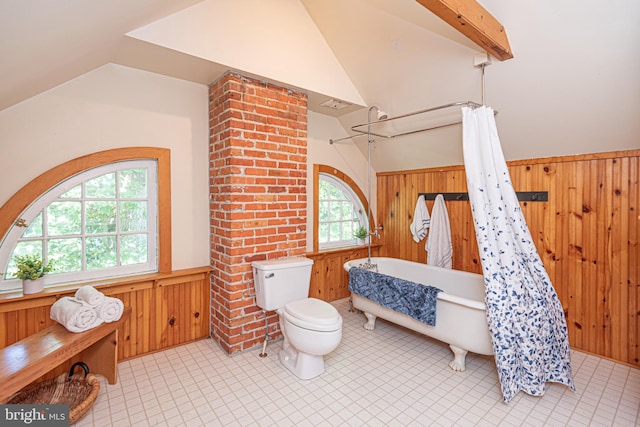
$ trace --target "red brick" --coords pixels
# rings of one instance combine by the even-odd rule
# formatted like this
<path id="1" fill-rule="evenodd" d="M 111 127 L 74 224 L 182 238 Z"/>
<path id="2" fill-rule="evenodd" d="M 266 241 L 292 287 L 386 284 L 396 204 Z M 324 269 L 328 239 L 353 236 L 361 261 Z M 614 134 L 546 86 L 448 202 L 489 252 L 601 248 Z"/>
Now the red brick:
<path id="1" fill-rule="evenodd" d="M 245 204 L 244 205 L 244 209 L 247 210 L 258 210 L 262 211 L 267 209 L 268 205 L 270 210 L 272 208 L 272 204 L 267 205 L 266 203 L 247 203 Z"/>
<path id="2" fill-rule="evenodd" d="M 262 228 L 260 229 L 256 229 L 255 232 L 256 235 L 267 235 L 276 234 L 278 233 L 277 228 Z"/>
<path id="3" fill-rule="evenodd" d="M 287 188 L 283 186 L 269 186 L 266 190 L 270 193 L 282 193 L 287 191 Z"/>
<path id="4" fill-rule="evenodd" d="M 256 255 L 244 257 L 246 258 L 243 260 L 247 263 L 250 263 L 254 261 L 261 261 L 267 259 L 265 254 L 254 254 Z"/>
<path id="5" fill-rule="evenodd" d="M 226 219 L 231 220 L 229 221 L 243 220 L 252 219 L 257 217 L 256 213 L 254 212 L 241 211 L 238 211 L 234 212 L 230 212 L 226 215 Z"/>
<path id="6" fill-rule="evenodd" d="M 264 185 L 272 185 L 277 183 L 277 179 L 273 178 L 265 177 L 258 177 L 255 179 L 255 183 L 257 184 Z"/>
<path id="7" fill-rule="evenodd" d="M 210 86 L 209 96 L 210 104 L 210 204 L 212 284 L 212 297 L 211 336 L 229 353 L 245 350 L 261 343 L 264 338 L 264 318 L 253 297 L 251 263 L 256 260 L 271 259 L 293 254 L 304 254 L 306 242 L 306 128 L 307 102 L 305 94 L 229 71 Z M 280 337 L 277 314 L 270 312 L 269 316 L 270 336 Z"/>
<path id="8" fill-rule="evenodd" d="M 253 168 L 245 168 L 244 172 L 246 175 L 257 176 L 266 176 L 270 173 L 267 169 L 263 168 L 257 168 L 251 167 Z"/>
<path id="9" fill-rule="evenodd" d="M 256 160 L 255 162 L 255 166 L 258 167 L 267 169 L 271 169 L 277 167 L 277 163 L 276 161 L 266 160 Z"/>
<path id="10" fill-rule="evenodd" d="M 255 217 L 258 219 L 273 218 L 277 217 L 279 214 L 279 212 L 265 211 L 261 211 L 263 212 L 257 212 L 255 213 Z"/>
<path id="11" fill-rule="evenodd" d="M 259 244 L 262 244 L 267 243 L 267 238 L 265 237 L 261 237 L 257 238 L 253 238 L 245 239 L 244 241 L 245 245 L 249 246 L 255 246 Z"/>

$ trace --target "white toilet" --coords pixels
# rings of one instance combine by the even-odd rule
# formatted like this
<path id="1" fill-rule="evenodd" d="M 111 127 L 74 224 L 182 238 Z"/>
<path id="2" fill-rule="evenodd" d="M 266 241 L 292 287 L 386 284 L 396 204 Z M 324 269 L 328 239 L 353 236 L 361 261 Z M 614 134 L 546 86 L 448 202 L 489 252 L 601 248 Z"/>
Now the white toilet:
<path id="1" fill-rule="evenodd" d="M 337 348 L 342 338 L 342 318 L 336 309 L 329 303 L 308 296 L 313 260 L 303 257 L 289 257 L 272 260 L 258 261 L 252 262 L 256 292 L 257 306 L 268 311 L 276 310 L 279 316 L 279 322 L 284 338 L 283 348 L 279 353 L 279 360 L 300 379 L 309 379 L 317 376 L 324 372 L 324 356 Z"/>

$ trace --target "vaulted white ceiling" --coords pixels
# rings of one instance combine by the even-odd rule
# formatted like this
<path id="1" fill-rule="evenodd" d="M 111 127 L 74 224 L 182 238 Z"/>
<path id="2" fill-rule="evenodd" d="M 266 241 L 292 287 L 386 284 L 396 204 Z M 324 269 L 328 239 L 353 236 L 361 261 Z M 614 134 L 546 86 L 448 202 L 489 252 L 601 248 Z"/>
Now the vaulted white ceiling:
<path id="1" fill-rule="evenodd" d="M 340 79 L 342 101 L 363 105 L 359 91 L 362 83 L 349 81 L 350 77 L 359 79 L 358 65 L 366 67 L 378 61 L 376 51 L 381 43 L 399 53 L 405 49 L 407 41 L 396 38 L 407 28 L 425 30 L 452 40 L 461 45 L 480 51 L 474 44 L 413 0 L 388 1 L 376 0 L 355 0 L 348 2 L 316 0 L 284 0 L 276 2 L 201 0 L 150 0 L 99 2 L 60 0 L 53 2 L 26 0 L 0 3 L 0 54 L 3 59 L 0 65 L 0 110 L 110 62 L 117 63 L 208 84 L 229 68 L 277 80 L 284 55 L 300 57 L 301 69 L 317 71 L 316 83 L 304 82 L 304 73 L 288 73 L 286 84 L 300 87 L 318 94 L 310 106 L 315 109 L 315 101 L 326 101 L 331 94 L 331 84 Z M 336 116 L 351 112 L 354 108 L 337 111 L 319 109 L 323 113 Z M 242 3 L 252 10 L 241 16 L 236 15 Z"/>
<path id="2" fill-rule="evenodd" d="M 63 0 L 50 1 L 32 0 L 0 1 L 0 110 L 42 92 L 112 61 L 125 37 L 126 33 L 194 4 L 201 0 L 125 0 L 103 1 Z"/>
<path id="3" fill-rule="evenodd" d="M 365 106 L 378 105 L 392 116 L 464 99 L 482 103 L 482 72 L 473 66 L 474 56 L 482 50 L 413 0 L 134 0 L 93 1 L 79 0 L 25 0 L 0 2 L 0 111 L 103 65 L 116 63 L 208 85 L 229 68 L 308 91 L 310 110 L 338 118 L 345 132 L 334 137 L 348 135 L 352 126 L 367 120 Z M 621 0 L 624 7 L 612 7 L 595 0 L 584 1 L 578 9 L 573 2 L 558 2 L 482 0 L 482 4 L 505 25 L 516 58 L 486 67 L 484 102 L 499 110 L 498 123 L 506 159 L 527 158 L 637 148 L 640 129 L 640 79 L 640 1 Z M 376 171 L 395 170 L 460 163 L 459 126 L 396 140 L 377 142 L 374 163 Z M 331 97 L 347 101 L 354 106 L 338 111 L 319 106 Z M 355 139 L 363 152 L 366 145 Z"/>

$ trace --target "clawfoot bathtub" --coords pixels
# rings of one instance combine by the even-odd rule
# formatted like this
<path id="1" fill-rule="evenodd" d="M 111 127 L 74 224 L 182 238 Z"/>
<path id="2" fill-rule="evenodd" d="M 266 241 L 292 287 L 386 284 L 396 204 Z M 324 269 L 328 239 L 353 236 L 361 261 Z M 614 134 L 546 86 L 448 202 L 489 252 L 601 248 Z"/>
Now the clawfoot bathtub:
<path id="1" fill-rule="evenodd" d="M 486 319 L 486 310 L 484 302 L 484 280 L 482 275 L 454 270 L 446 269 L 393 258 L 376 257 L 371 259 L 371 263 L 377 265 L 378 272 L 413 282 L 436 287 L 443 290 L 438 295 L 436 310 L 436 326 L 429 326 L 408 316 L 382 306 L 362 296 L 352 293 L 353 307 L 363 311 L 367 319 L 364 329 L 373 330 L 378 317 L 449 344 L 454 356 L 448 367 L 455 371 L 464 371 L 467 351 L 485 355 L 493 355 L 493 349 Z M 365 258 L 350 261 L 344 264 L 345 271 L 369 261 Z"/>

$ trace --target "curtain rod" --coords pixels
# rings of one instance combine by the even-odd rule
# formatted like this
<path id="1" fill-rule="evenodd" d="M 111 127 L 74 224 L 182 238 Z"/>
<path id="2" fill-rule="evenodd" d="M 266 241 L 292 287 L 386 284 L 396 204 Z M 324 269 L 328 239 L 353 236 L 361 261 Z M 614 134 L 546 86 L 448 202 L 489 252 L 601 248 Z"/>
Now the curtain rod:
<path id="1" fill-rule="evenodd" d="M 427 127 L 411 131 L 398 133 L 390 135 L 386 135 L 373 132 L 369 132 L 369 127 L 375 125 L 394 121 L 395 120 L 406 118 L 439 110 L 454 107 L 464 107 L 477 108 L 483 105 L 470 101 L 461 101 L 430 108 L 420 110 L 397 116 L 388 117 L 388 118 L 352 126 L 351 130 L 360 134 L 340 138 L 338 139 L 329 139 L 330 144 L 347 139 L 350 139 L 371 134 L 372 135 L 378 137 L 390 139 L 395 137 L 408 135 L 459 124 L 461 120 L 446 124 Z M 498 112 L 494 110 L 494 115 L 498 115 Z M 367 129 L 359 129 L 363 127 L 367 127 Z"/>

